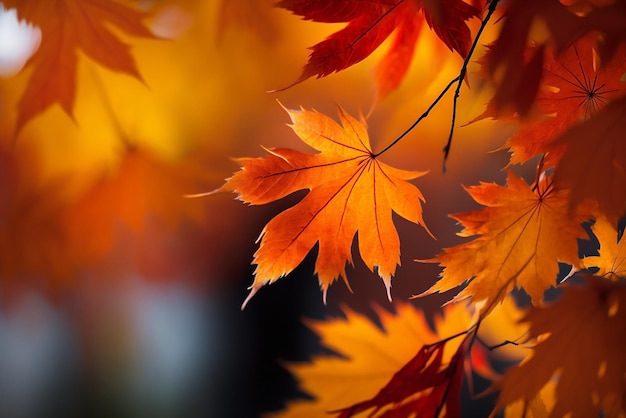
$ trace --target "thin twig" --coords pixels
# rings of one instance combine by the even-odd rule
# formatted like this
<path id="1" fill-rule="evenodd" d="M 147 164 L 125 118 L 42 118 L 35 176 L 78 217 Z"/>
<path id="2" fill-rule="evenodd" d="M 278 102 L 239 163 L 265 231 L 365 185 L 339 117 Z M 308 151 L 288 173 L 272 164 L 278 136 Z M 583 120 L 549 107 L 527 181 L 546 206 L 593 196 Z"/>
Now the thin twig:
<path id="1" fill-rule="evenodd" d="M 436 106 L 443 97 L 459 78 L 459 76 L 450 81 L 447 86 L 443 89 L 439 95 L 431 104 L 428 108 L 416 121 L 399 136 L 391 143 L 381 151 L 373 155 L 373 158 L 376 158 L 381 155 L 394 146 L 409 133 L 425 118 L 429 115 L 430 111 Z"/>
<path id="2" fill-rule="evenodd" d="M 457 85 L 453 100 L 453 105 L 451 121 L 451 127 L 447 142 L 443 150 L 444 154 L 443 163 L 443 171 L 445 174 L 446 168 L 446 164 L 450 151 L 455 127 L 457 104 L 460 93 L 461 86 L 466 75 L 468 65 L 484 29 L 494 13 L 499 0 L 491 0 L 487 14 L 483 20 L 479 29 L 461 68 L 459 75 L 457 78 Z"/>
<path id="3" fill-rule="evenodd" d="M 484 340 L 477 336 L 476 340 L 484 347 L 490 351 L 493 351 L 497 349 L 505 346 L 510 345 L 516 346 L 524 348 L 534 348 L 531 346 L 521 345 L 525 343 L 523 342 L 519 342 L 515 340 L 505 340 L 502 342 L 498 344 L 492 345 L 487 344 Z M 523 335 L 519 337 L 518 336 L 518 340 L 522 338 L 524 336 Z"/>
<path id="4" fill-rule="evenodd" d="M 423 114 L 410 126 L 392 142 L 382 150 L 372 156 L 376 158 L 384 153 L 394 146 L 416 127 L 421 121 L 427 117 L 432 109 L 436 106 L 455 83 L 457 83 L 457 87 L 455 93 L 454 103 L 452 117 L 452 126 L 447 144 L 444 148 L 444 172 L 445 170 L 445 164 L 450 150 L 456 116 L 457 99 L 460 93 L 460 87 L 465 77 L 467 67 L 477 45 L 481 35 L 495 10 L 497 4 L 500 0 L 491 0 L 487 14 L 482 21 L 479 29 L 461 68 L 459 75 L 450 81 L 444 88 Z"/>
<path id="5" fill-rule="evenodd" d="M 465 330 L 452 335 L 445 338 L 436 342 L 430 344 L 426 344 L 425 343 L 424 348 L 430 349 L 429 348 L 437 347 L 461 336 L 470 334 L 471 333 L 475 333 L 479 324 L 478 323 L 469 327 L 469 328 Z"/>
<path id="6" fill-rule="evenodd" d="M 506 340 L 501 343 L 491 346 L 486 346 L 486 348 L 490 351 L 492 351 L 499 348 L 504 346 L 509 345 L 519 346 L 519 343 L 510 340 Z"/>

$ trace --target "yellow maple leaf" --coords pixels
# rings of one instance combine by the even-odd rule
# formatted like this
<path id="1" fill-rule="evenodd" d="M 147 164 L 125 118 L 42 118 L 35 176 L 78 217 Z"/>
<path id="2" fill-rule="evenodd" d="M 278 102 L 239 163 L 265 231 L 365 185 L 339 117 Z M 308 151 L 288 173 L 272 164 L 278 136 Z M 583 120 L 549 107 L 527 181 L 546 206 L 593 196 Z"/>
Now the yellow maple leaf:
<path id="1" fill-rule="evenodd" d="M 562 297 L 549 306 L 533 308 L 524 319 L 529 325 L 529 336 L 538 342 L 530 357 L 520 365 L 509 369 L 501 381 L 493 387 L 501 391 L 494 413 L 511 403 L 521 400 L 525 403 L 533 402 L 537 395 L 552 379 L 556 382 L 554 406 L 548 411 L 550 417 L 560 417 L 568 415 L 573 418 L 599 416 L 623 417 L 626 410 L 626 333 L 626 286 L 590 275 L 585 286 L 566 286 Z"/>
<path id="2" fill-rule="evenodd" d="M 586 237 L 580 223 L 586 219 L 581 215 L 568 215 L 567 191 L 554 189 L 550 178 L 544 177 L 534 189 L 522 179 L 509 171 L 506 188 L 489 182 L 467 189 L 470 195 L 486 208 L 452 216 L 462 223 L 465 228 L 459 235 L 464 236 L 480 235 L 472 241 L 445 249 L 443 253 L 426 262 L 437 262 L 444 267 L 440 280 L 421 295 L 447 291 L 469 281 L 468 285 L 454 297 L 455 301 L 470 297 L 476 302 L 485 301 L 485 312 L 490 311 L 514 286 L 523 287 L 535 303 L 542 301 L 544 291 L 555 284 L 559 260 L 579 267 L 577 239 Z"/>
<path id="3" fill-rule="evenodd" d="M 399 170 L 379 161 L 378 156 L 372 152 L 364 120 L 357 120 L 340 108 L 339 114 L 342 127 L 330 118 L 315 111 L 286 109 L 293 122 L 290 126 L 303 141 L 320 152 L 312 155 L 289 149 L 266 149 L 270 155 L 264 158 L 241 158 L 237 160 L 244 166 L 216 191 L 235 191 L 243 202 L 254 204 L 263 204 L 277 200 L 299 190 L 311 190 L 299 203 L 276 216 L 264 228 L 260 236 L 260 246 L 254 257 L 255 279 L 245 305 L 262 286 L 275 281 L 292 271 L 315 245 L 319 243 L 316 271 L 325 299 L 328 286 L 340 276 L 346 281 L 345 262 L 352 264 L 351 246 L 357 232 L 361 258 L 371 270 L 375 269 L 383 280 L 390 298 L 391 278 L 400 262 L 400 244 L 398 235 L 392 220 L 392 211 L 406 219 L 423 226 L 421 203 L 424 199 L 420 191 L 407 181 L 422 176 L 424 172 Z"/>
<path id="4" fill-rule="evenodd" d="M 598 218 L 592 227 L 592 231 L 599 241 L 600 245 L 598 256 L 589 256 L 582 259 L 583 266 L 587 268 L 594 267 L 600 268 L 595 274 L 609 279 L 618 280 L 618 277 L 626 277 L 626 256 L 624 253 L 624 239 L 618 239 L 618 232 L 614 224 L 603 218 Z"/>
<path id="5" fill-rule="evenodd" d="M 293 363 L 288 366 L 290 370 L 297 378 L 303 391 L 316 397 L 316 400 L 301 400 L 293 402 L 283 411 L 269 415 L 275 418 L 290 417 L 314 418 L 327 416 L 329 411 L 336 411 L 347 406 L 375 396 L 390 380 L 399 371 L 414 357 L 421 347 L 466 330 L 471 324 L 471 316 L 465 304 L 448 305 L 445 309 L 444 316 L 435 317 L 434 325 L 435 331 L 429 326 L 424 314 L 408 304 L 396 303 L 396 311 L 395 315 L 381 309 L 377 310 L 383 330 L 379 329 L 367 316 L 345 309 L 346 319 L 336 319 L 324 322 L 309 322 L 309 326 L 321 337 L 322 344 L 342 356 L 318 356 L 313 363 Z M 452 358 L 462 341 L 462 337 L 448 342 L 443 351 L 442 364 L 447 364 Z M 383 416 L 387 407 L 367 415 L 361 413 L 357 416 Z"/>

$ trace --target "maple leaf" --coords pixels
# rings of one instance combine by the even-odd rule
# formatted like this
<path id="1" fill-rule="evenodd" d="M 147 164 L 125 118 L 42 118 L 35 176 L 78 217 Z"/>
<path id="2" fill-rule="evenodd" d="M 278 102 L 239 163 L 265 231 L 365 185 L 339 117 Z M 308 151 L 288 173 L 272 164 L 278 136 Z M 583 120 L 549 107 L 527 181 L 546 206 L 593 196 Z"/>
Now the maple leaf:
<path id="1" fill-rule="evenodd" d="M 523 320 L 529 324 L 529 336 L 538 341 L 529 359 L 520 365 L 509 369 L 501 381 L 495 384 L 493 389 L 501 390 L 494 413 L 511 403 L 520 399 L 527 403 L 531 402 L 550 380 L 556 379 L 555 398 L 554 404 L 549 411 L 549 417 L 559 417 L 567 415 L 572 417 L 617 416 L 626 412 L 626 333 L 626 288 L 623 284 L 613 283 L 601 278 L 590 276 L 584 286 L 565 286 L 563 295 L 555 302 L 549 306 L 533 308 Z"/>
<path id="2" fill-rule="evenodd" d="M 626 83 L 621 79 L 626 70 L 626 44 L 622 45 L 609 62 L 599 63 L 597 59 L 595 36 L 586 36 L 581 38 L 557 56 L 552 53 L 547 53 L 543 69 L 542 87 L 535 98 L 539 111 L 546 119 L 535 123 L 523 124 L 521 128 L 505 145 L 511 149 L 511 164 L 523 163 L 536 155 L 550 150 L 549 159 L 544 162 L 547 166 L 556 166 L 562 154 L 563 146 L 558 147 L 550 146 L 556 137 L 581 120 L 586 120 L 594 115 L 608 103 L 626 92 Z"/>
<path id="3" fill-rule="evenodd" d="M 291 272 L 314 246 L 319 243 L 316 270 L 325 299 L 328 286 L 340 276 L 347 282 L 345 271 L 346 261 L 352 264 L 351 245 L 357 232 L 361 258 L 372 272 L 376 267 L 378 275 L 383 279 L 390 299 L 391 278 L 400 262 L 400 245 L 398 235 L 392 220 L 392 211 L 406 219 L 423 226 L 421 203 L 424 199 L 420 190 L 406 181 L 422 176 L 425 172 L 399 170 L 381 162 L 371 150 L 365 122 L 354 119 L 339 108 L 341 126 L 330 118 L 315 111 L 285 109 L 293 122 L 290 126 L 301 139 L 320 153 L 312 155 L 289 149 L 267 149 L 269 156 L 264 158 L 241 158 L 242 169 L 233 175 L 218 191 L 235 191 L 239 199 L 251 204 L 263 204 L 280 199 L 298 190 L 311 190 L 302 201 L 273 218 L 263 229 L 260 236 L 260 246 L 254 257 L 255 279 L 245 305 L 262 286 L 275 281 Z"/>
<path id="4" fill-rule="evenodd" d="M 591 228 L 600 245 L 598 256 L 587 256 L 581 260 L 585 268 L 595 267 L 599 268 L 595 275 L 616 280 L 621 277 L 626 277 L 626 254 L 624 251 L 624 240 L 618 234 L 617 228 L 614 224 L 603 218 L 598 218 Z"/>
<path id="5" fill-rule="evenodd" d="M 27 86 L 19 102 L 19 111 L 15 129 L 18 133 L 27 122 L 57 102 L 68 115 L 72 116 L 76 90 L 76 81 L 78 53 L 82 52 L 97 63 L 111 70 L 128 74 L 142 81 L 128 44 L 120 40 L 112 28 L 130 36 L 150 38 L 155 37 L 142 21 L 148 17 L 147 13 L 126 5 L 127 1 L 107 0 L 4 0 L 5 7 L 17 9 L 18 16 L 39 27 L 42 33 L 40 46 L 24 67 L 33 69 Z"/>
<path id="6" fill-rule="evenodd" d="M 596 36 L 585 36 L 578 40 L 558 55 L 547 54 L 544 72 L 543 85 L 548 87 L 537 97 L 543 113 L 550 114 L 555 113 L 561 117 L 566 117 L 573 121 L 585 120 L 595 114 L 609 102 L 623 94 L 626 89 L 626 85 L 621 78 L 626 71 L 626 45 L 622 45 L 609 62 L 602 62 L 597 59 Z"/>
<path id="7" fill-rule="evenodd" d="M 478 236 L 472 241 L 445 249 L 443 253 L 425 262 L 436 262 L 444 266 L 440 280 L 421 295 L 447 291 L 468 282 L 470 283 L 454 297 L 453 302 L 470 297 L 476 302 L 486 300 L 485 311 L 490 311 L 514 286 L 523 287 L 535 303 L 542 301 L 544 291 L 554 285 L 558 271 L 558 260 L 579 267 L 577 239 L 586 237 L 580 224 L 587 217 L 580 214 L 569 215 L 567 192 L 554 188 L 550 177 L 544 177 L 534 189 L 509 171 L 506 188 L 489 182 L 466 189 L 472 198 L 486 207 L 478 210 L 451 216 L 465 227 L 460 236 Z"/>
<path id="8" fill-rule="evenodd" d="M 447 365 L 442 364 L 443 351 L 446 343 L 423 346 L 413 358 L 398 371 L 394 374 L 390 381 L 372 398 L 334 412 L 339 412 L 338 418 L 348 418 L 365 411 L 374 408 L 374 414 L 392 403 L 391 408 L 379 416 L 388 418 L 412 415 L 416 417 L 437 417 L 444 408 L 448 417 L 460 417 L 460 393 L 462 384 L 464 352 L 469 339 L 465 338 Z M 409 399 L 416 394 L 417 398 Z M 429 391 L 424 394 L 419 393 Z"/>
<path id="9" fill-rule="evenodd" d="M 290 87 L 314 76 L 319 78 L 345 69 L 363 60 L 379 47 L 384 40 L 394 33 L 394 41 L 383 59 L 377 72 L 379 88 L 378 97 L 381 98 L 400 84 L 408 69 L 424 20 L 430 26 L 447 47 L 465 58 L 469 50 L 471 39 L 470 31 L 465 22 L 469 19 L 479 15 L 479 9 L 461 0 L 380 0 L 376 1 L 358 0 L 343 1 L 323 0 L 281 0 L 278 5 L 306 19 L 318 22 L 335 23 L 348 22 L 347 26 L 311 48 L 312 52 L 298 79 L 286 88 Z"/>
<path id="10" fill-rule="evenodd" d="M 561 48 L 573 39 L 573 33 L 577 27 L 579 18 L 571 12 L 557 0 L 510 1 L 504 16 L 504 24 L 496 41 L 491 45 L 483 62 L 483 71 L 494 79 L 496 92 L 492 100 L 494 111 L 501 112 L 506 111 L 510 108 L 524 116 L 529 110 L 538 91 L 543 58 L 543 47 L 537 48 L 531 58 L 527 56 L 527 42 L 532 25 L 537 19 L 541 19 L 548 27 L 552 35 L 566 32 L 558 43 Z"/>
<path id="11" fill-rule="evenodd" d="M 619 44 L 626 39 L 626 9 L 621 1 L 606 5 L 612 2 L 598 2 L 598 4 L 586 4 L 584 12 L 578 7 L 571 6 L 558 0 L 515 0 L 507 3 L 503 26 L 497 39 L 491 46 L 483 62 L 483 72 L 489 75 L 494 82 L 496 91 L 494 95 L 491 111 L 497 115 L 517 113 L 526 117 L 539 90 L 543 56 L 542 49 L 546 46 L 551 46 L 557 55 L 578 39 L 589 33 L 596 32 L 602 35 L 597 38 L 601 61 L 608 62 L 616 51 Z M 532 58 L 528 58 L 528 49 L 530 45 L 538 46 Z"/>
<path id="12" fill-rule="evenodd" d="M 322 344 L 337 354 L 316 357 L 313 363 L 292 363 L 287 366 L 297 378 L 305 392 L 316 397 L 316 401 L 306 400 L 292 402 L 285 411 L 278 413 L 275 417 L 315 417 L 324 416 L 333 411 L 343 417 L 370 409 L 368 416 L 377 417 L 423 416 L 432 417 L 437 410 L 445 405 L 449 417 L 460 409 L 459 393 L 462 381 L 463 361 L 469 361 L 463 350 L 465 345 L 462 338 L 440 343 L 444 338 L 461 333 L 471 325 L 471 316 L 465 304 L 447 305 L 442 316 L 435 316 L 433 329 L 422 313 L 410 305 L 395 303 L 396 315 L 377 308 L 382 330 L 366 317 L 346 309 L 346 319 L 337 319 L 325 322 L 308 322 L 309 326 L 320 336 Z M 341 409 L 347 404 L 353 407 Z"/>
<path id="13" fill-rule="evenodd" d="M 626 144 L 624 140 L 623 118 L 626 113 L 626 95 L 610 103 L 591 118 L 569 129 L 553 141 L 552 147 L 566 147 L 554 173 L 554 183 L 559 189 L 570 189 L 569 204 L 571 210 L 581 205 L 588 206 L 592 201 L 600 215 L 615 223 L 626 213 L 626 195 L 624 186 L 626 182 Z M 589 140 L 593 138 L 593 146 L 589 146 Z"/>

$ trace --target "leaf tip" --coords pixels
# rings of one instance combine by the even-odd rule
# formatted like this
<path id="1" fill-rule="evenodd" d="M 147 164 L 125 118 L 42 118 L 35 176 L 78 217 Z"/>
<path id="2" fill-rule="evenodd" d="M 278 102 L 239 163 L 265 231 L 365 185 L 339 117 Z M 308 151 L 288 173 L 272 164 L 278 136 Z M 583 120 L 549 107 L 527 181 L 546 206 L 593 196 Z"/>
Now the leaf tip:
<path id="1" fill-rule="evenodd" d="M 424 222 L 423 220 L 418 224 L 420 224 L 432 239 L 437 240 L 436 236 L 431 231 Z M 413 260 L 416 261 L 420 261 L 421 263 L 421 260 Z"/>
<path id="2" fill-rule="evenodd" d="M 215 189 L 211 191 L 205 192 L 186 194 L 185 193 L 182 197 L 191 199 L 196 198 L 210 196 L 218 193 L 224 191 L 224 186 Z"/>
<path id="3" fill-rule="evenodd" d="M 276 98 L 277 103 L 286 111 L 289 116 L 291 120 L 291 123 L 295 125 L 296 121 L 294 117 L 294 113 L 303 111 L 304 109 L 303 110 L 302 106 L 300 110 L 294 109 L 290 109 L 288 108 L 284 105 L 277 99 Z M 294 126 L 292 125 L 287 125 L 290 126 Z"/>
<path id="4" fill-rule="evenodd" d="M 259 285 L 255 283 L 249 288 L 250 291 L 248 295 L 245 299 L 241 306 L 241 312 L 245 309 L 247 305 L 254 296 L 263 285 Z"/>
<path id="5" fill-rule="evenodd" d="M 280 87 L 275 89 L 271 89 L 266 91 L 268 93 L 275 93 L 284 91 L 289 89 L 299 84 L 311 76 L 305 77 L 303 76 L 304 74 L 291 83 L 283 87 Z"/>
<path id="6" fill-rule="evenodd" d="M 435 289 L 435 285 L 432 286 L 419 294 L 415 294 L 410 297 L 411 300 L 416 299 L 418 299 L 436 293 L 440 293 L 439 291 Z M 430 262 L 430 260 L 416 260 L 414 261 L 423 262 Z"/>
<path id="7" fill-rule="evenodd" d="M 287 112 L 289 113 L 289 109 L 283 105 L 281 101 L 278 99 L 276 99 L 276 101 L 279 105 L 280 106 Z"/>
<path id="8" fill-rule="evenodd" d="M 387 297 L 389 302 L 392 302 L 391 287 L 391 281 L 389 280 L 384 280 L 384 282 L 386 289 Z"/>

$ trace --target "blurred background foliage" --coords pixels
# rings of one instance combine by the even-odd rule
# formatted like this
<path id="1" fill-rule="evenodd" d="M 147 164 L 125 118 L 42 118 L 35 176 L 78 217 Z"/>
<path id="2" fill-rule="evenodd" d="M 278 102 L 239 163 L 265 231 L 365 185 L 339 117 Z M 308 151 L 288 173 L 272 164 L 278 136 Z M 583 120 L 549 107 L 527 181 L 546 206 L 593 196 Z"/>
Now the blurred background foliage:
<path id="1" fill-rule="evenodd" d="M 301 317 L 318 318 L 340 315 L 341 305 L 372 315 L 374 303 L 391 311 L 382 283 L 359 262 L 348 271 L 354 294 L 338 284 L 330 289 L 327 306 L 323 306 L 310 258 L 290 276 L 262 290 L 242 313 L 238 310 L 252 280 L 254 243 L 266 220 L 301 196 L 263 207 L 247 208 L 227 194 L 187 200 L 183 195 L 214 190 L 238 167 L 229 157 L 262 155 L 261 146 L 306 149 L 286 125 L 288 118 L 276 99 L 288 108 L 311 107 L 334 117 L 338 103 L 352 114 L 367 113 L 373 148 L 383 148 L 413 122 L 457 73 L 462 60 L 440 47 L 434 35 L 424 32 L 410 74 L 400 88 L 374 107 L 373 67 L 384 49 L 355 67 L 320 80 L 311 80 L 278 94 L 266 91 L 289 85 L 298 76 L 309 46 L 336 30 L 336 26 L 309 23 L 273 6 L 273 0 L 155 0 L 128 2 L 150 12 L 149 26 L 160 39 L 138 39 L 114 30 L 116 36 L 130 44 L 143 80 L 112 72 L 79 53 L 73 120 L 56 104 L 16 131 L 16 109 L 31 72 L 9 56 L 10 48 L 28 52 L 39 42 L 37 29 L 20 23 L 22 30 L 16 32 L 15 13 L 3 9 L 0 80 L 0 414 L 4 417 L 46 417 L 50 416 L 251 417 L 283 407 L 285 399 L 302 396 L 280 361 L 305 360 L 320 349 L 317 337 L 302 324 Z M 450 127 L 451 97 L 444 100 L 423 124 L 384 156 L 386 160 L 402 168 L 431 171 L 418 184 L 426 198 L 424 217 L 437 242 L 415 226 L 398 219 L 404 262 L 393 282 L 393 297 L 403 300 L 426 289 L 437 277 L 438 267 L 413 263 L 458 242 L 455 223 L 445 215 L 476 207 L 461 188 L 484 179 L 503 181 L 506 155 L 492 152 L 511 129 L 486 120 L 457 130 L 446 174 L 442 174 L 442 150 Z M 480 113 L 490 94 L 470 75 L 471 90 L 463 90 L 457 120 L 462 124 Z M 434 297 L 412 303 L 431 312 L 445 299 Z"/>

